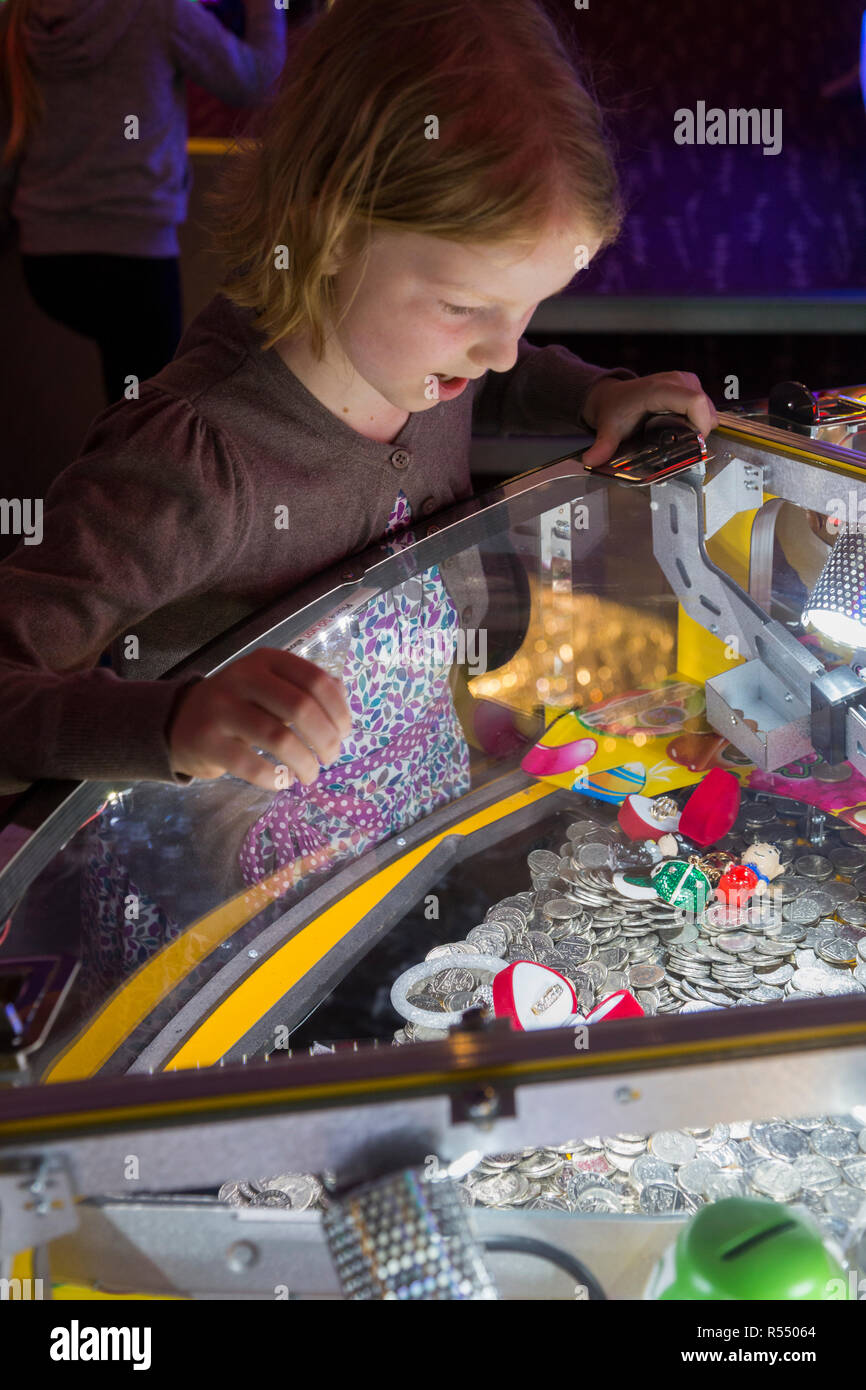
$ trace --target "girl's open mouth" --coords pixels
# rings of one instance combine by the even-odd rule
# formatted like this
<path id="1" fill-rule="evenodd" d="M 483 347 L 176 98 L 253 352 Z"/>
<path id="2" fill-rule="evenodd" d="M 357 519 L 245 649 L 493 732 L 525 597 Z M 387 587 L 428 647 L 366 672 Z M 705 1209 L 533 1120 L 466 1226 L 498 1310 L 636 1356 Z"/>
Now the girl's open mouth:
<path id="1" fill-rule="evenodd" d="M 468 383 L 468 379 L 459 377 L 446 377 L 438 373 L 436 375 L 439 381 L 440 398 L 445 397 L 451 398 L 459 394 L 465 387 Z"/>

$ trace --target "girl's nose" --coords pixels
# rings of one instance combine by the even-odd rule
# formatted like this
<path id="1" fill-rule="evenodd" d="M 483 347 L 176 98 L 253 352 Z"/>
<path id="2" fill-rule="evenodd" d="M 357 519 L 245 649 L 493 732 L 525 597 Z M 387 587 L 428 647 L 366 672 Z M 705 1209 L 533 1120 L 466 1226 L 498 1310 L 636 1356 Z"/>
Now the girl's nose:
<path id="1" fill-rule="evenodd" d="M 498 372 L 507 372 L 516 365 L 518 353 L 518 339 L 511 334 L 500 337 L 489 336 L 476 346 L 471 355 L 480 372 L 491 370 Z"/>

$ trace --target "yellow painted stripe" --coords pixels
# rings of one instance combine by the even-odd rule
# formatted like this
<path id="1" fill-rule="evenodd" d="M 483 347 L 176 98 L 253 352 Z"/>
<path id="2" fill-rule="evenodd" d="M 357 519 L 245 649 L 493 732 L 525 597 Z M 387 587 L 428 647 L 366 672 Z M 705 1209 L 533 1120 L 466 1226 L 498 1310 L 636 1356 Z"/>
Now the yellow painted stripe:
<path id="1" fill-rule="evenodd" d="M 558 790 L 540 782 L 484 809 L 421 844 L 359 886 L 309 924 L 271 956 L 221 1002 L 176 1053 L 170 1065 L 174 1069 L 213 1065 L 264 1015 L 288 993 L 344 936 L 446 838 L 471 834 Z"/>
<path id="2" fill-rule="evenodd" d="M 52 1298 L 57 1301 L 193 1301 L 181 1295 L 150 1294 L 137 1292 L 127 1293 L 115 1293 L 95 1289 L 88 1285 L 68 1283 L 53 1284 Z"/>
<path id="3" fill-rule="evenodd" d="M 237 895 L 191 926 L 144 965 L 109 998 L 96 1015 L 53 1062 L 42 1079 L 52 1083 L 83 1079 L 96 1073 L 131 1033 L 180 982 L 226 939 L 292 885 L 286 870 L 280 870 L 258 885 Z M 332 908 L 339 917 L 359 893 L 370 901 L 345 924 L 343 935 L 390 889 L 380 886 L 384 870 Z M 502 804 L 514 809 L 556 789 L 540 783 L 526 789 Z M 477 815 L 455 825 L 447 834 L 462 834 L 507 812 L 492 807 L 480 823 Z M 416 862 L 438 844 L 444 835 L 437 835 L 413 852 Z M 389 873 L 396 880 L 405 874 L 406 859 L 400 859 Z M 292 871 L 299 878 L 310 866 L 309 859 L 301 858 Z"/>
<path id="4" fill-rule="evenodd" d="M 319 1103 L 352 1104 L 381 1094 L 412 1091 L 437 1092 L 480 1082 L 514 1084 L 557 1071 L 565 1081 L 571 1072 L 632 1068 L 637 1079 L 647 1063 L 687 1065 L 699 1061 L 724 1061 L 745 1048 L 757 1055 L 766 1055 L 770 1044 L 780 1049 L 807 1042 L 831 1047 L 834 1042 L 866 1040 L 866 1021 L 859 1024 L 835 1024 L 753 1033 L 726 1039 L 714 1038 L 627 1048 L 614 1051 L 578 1051 L 566 1058 L 538 1059 L 481 1067 L 460 1067 L 458 1056 L 447 1071 L 427 1070 L 373 1081 L 363 1070 L 349 1081 L 282 1088 L 271 1092 L 192 1099 L 113 1107 L 105 1110 L 79 1111 L 0 1122 L 0 1141 L 35 1137 L 41 1134 L 98 1127 L 107 1123 L 126 1126 L 159 1120 L 182 1120 L 228 1112 Z M 467 1035 L 462 1045 L 472 1047 L 472 1038 Z M 423 1053 L 424 1043 L 411 1050 Z M 457 1034 L 450 1041 L 461 1041 Z"/>
<path id="5" fill-rule="evenodd" d="M 84 1029 L 53 1062 L 41 1080 L 48 1082 L 78 1080 L 94 1074 L 115 1051 L 120 1044 L 184 978 L 222 942 L 287 890 L 313 866 L 311 856 L 302 856 L 298 860 L 239 894 L 194 923 L 178 938 L 166 946 L 118 988 Z"/>

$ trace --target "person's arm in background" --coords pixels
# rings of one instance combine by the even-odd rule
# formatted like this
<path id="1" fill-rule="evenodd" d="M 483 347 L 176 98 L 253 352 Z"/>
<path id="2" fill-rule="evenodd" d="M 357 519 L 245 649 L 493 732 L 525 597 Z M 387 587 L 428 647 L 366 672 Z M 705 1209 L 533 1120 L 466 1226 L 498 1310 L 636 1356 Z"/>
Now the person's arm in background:
<path id="1" fill-rule="evenodd" d="M 276 9 L 272 0 L 246 0 L 245 38 L 238 38 L 208 9 L 189 0 L 163 0 L 166 10 L 166 32 L 170 55 L 179 72 L 230 106 L 241 107 L 256 104 L 268 95 L 284 64 L 287 50 L 286 11 Z"/>

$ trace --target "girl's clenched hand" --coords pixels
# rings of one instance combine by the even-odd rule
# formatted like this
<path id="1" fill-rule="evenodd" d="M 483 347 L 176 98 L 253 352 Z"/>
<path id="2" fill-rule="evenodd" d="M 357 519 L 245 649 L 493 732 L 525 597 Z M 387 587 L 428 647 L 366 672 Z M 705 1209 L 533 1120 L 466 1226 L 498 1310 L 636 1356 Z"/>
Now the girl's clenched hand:
<path id="1" fill-rule="evenodd" d="M 647 414 L 672 413 L 685 415 L 700 433 L 706 436 L 718 423 L 718 415 L 712 402 L 703 390 L 695 374 L 673 371 L 660 373 L 625 381 L 610 377 L 602 378 L 591 388 L 583 407 L 583 419 L 597 434 L 596 440 L 583 456 L 583 461 L 591 465 L 604 463 L 613 458 L 620 443 L 631 434 Z"/>

